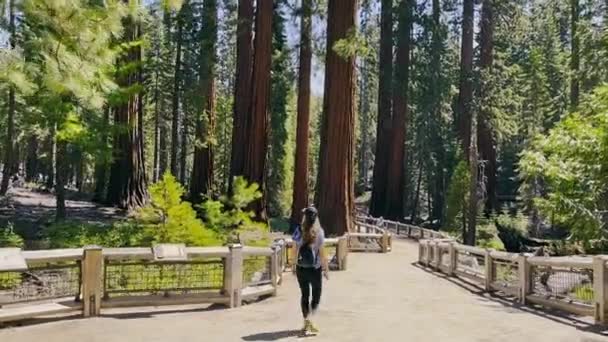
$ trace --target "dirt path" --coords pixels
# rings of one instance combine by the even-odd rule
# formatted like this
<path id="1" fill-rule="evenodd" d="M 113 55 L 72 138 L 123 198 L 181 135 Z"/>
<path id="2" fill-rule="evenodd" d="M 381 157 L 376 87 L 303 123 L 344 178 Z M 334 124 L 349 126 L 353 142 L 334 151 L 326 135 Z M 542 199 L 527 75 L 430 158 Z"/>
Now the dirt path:
<path id="1" fill-rule="evenodd" d="M 46 225 L 54 220 L 56 204 L 55 197 L 52 193 L 38 192 L 23 188 L 11 188 L 6 197 L 0 198 L 0 227 L 6 226 L 9 222 L 13 224 L 15 231 L 19 233 L 28 241 L 36 240 L 38 232 Z M 115 208 L 102 207 L 75 193 L 68 193 L 68 198 L 66 201 L 66 206 L 68 219 L 92 223 L 97 222 L 108 222 L 124 216 L 125 213 Z"/>
<path id="2" fill-rule="evenodd" d="M 332 278 L 324 288 L 322 307 L 316 318 L 323 334 L 309 340 L 329 342 L 440 341 L 460 342 L 483 341 L 524 341 L 545 342 L 608 341 L 606 337 L 602 335 L 586 322 L 573 318 L 554 316 L 527 308 L 514 307 L 509 303 L 473 292 L 464 285 L 428 272 L 413 265 L 418 254 L 414 242 L 396 241 L 392 254 L 350 254 L 348 262 L 349 271 L 331 273 Z M 0 342 L 29 341 L 61 342 L 66 341 L 127 342 L 178 341 L 302 341 L 294 336 L 301 323 L 298 305 L 299 295 L 295 281 L 291 276 L 287 276 L 278 296 L 264 301 L 233 310 L 208 310 L 162 307 L 163 311 L 147 310 L 131 313 L 116 311 L 101 318 L 71 320 L 0 330 Z"/>

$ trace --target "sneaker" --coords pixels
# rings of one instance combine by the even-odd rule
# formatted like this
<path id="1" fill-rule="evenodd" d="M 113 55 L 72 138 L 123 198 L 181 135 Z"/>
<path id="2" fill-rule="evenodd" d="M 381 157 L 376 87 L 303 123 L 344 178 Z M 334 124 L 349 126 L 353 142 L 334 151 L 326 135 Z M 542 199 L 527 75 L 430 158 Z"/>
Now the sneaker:
<path id="1" fill-rule="evenodd" d="M 308 331 L 312 334 L 317 334 L 319 333 L 319 329 L 311 322 L 313 321 L 309 321 L 309 326 Z"/>
<path id="2" fill-rule="evenodd" d="M 310 320 L 306 319 L 304 321 L 304 325 L 302 329 L 303 332 L 306 333 L 309 331 L 312 324 Z"/>

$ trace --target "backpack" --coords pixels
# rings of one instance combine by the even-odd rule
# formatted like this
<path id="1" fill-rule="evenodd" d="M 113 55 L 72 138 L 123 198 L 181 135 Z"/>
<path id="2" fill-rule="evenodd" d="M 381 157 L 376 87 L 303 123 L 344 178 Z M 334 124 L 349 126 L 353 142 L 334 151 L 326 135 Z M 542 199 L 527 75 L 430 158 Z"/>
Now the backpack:
<path id="1" fill-rule="evenodd" d="M 315 254 L 313 250 L 312 244 L 302 244 L 299 248 L 297 266 L 308 268 L 314 268 L 316 265 L 316 258 Z"/>

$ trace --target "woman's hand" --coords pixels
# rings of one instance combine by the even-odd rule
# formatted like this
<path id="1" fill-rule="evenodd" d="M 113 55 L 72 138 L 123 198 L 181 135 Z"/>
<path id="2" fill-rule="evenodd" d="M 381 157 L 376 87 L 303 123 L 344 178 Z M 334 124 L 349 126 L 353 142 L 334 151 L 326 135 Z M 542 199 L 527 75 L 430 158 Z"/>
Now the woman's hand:
<path id="1" fill-rule="evenodd" d="M 329 274 L 328 270 L 323 270 L 323 275 L 326 280 L 329 280 Z"/>

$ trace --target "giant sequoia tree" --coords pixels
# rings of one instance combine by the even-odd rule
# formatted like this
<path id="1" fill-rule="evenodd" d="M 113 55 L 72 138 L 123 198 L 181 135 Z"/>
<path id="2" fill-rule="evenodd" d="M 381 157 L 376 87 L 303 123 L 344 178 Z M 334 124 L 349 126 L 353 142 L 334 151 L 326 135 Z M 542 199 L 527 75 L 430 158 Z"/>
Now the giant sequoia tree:
<path id="1" fill-rule="evenodd" d="M 249 110 L 250 117 L 246 129 L 246 144 L 244 148 L 243 175 L 250 183 L 256 182 L 264 192 L 266 173 L 266 162 L 268 135 L 270 88 L 270 73 L 272 53 L 272 28 L 273 6 L 272 1 L 260 1 L 257 5 L 253 68 L 250 93 L 251 99 Z M 259 220 L 266 220 L 266 201 L 265 196 L 254 202 L 253 207 Z"/>
<path id="2" fill-rule="evenodd" d="M 301 12 L 299 72 L 298 83 L 297 116 L 296 148 L 292 207 L 291 214 L 291 224 L 298 224 L 301 220 L 301 210 L 308 205 L 309 196 L 308 189 L 308 164 L 309 142 L 310 101 L 312 46 L 311 40 L 312 28 L 312 0 L 303 0 Z"/>
<path id="3" fill-rule="evenodd" d="M 129 16 L 124 20 L 123 50 L 118 62 L 116 81 L 121 88 L 118 103 L 113 107 L 115 131 L 113 143 L 113 156 L 107 200 L 110 204 L 116 205 L 122 208 L 135 208 L 144 204 L 147 197 L 145 165 L 144 161 L 143 130 L 143 106 L 141 90 L 142 78 L 141 64 L 142 60 L 142 50 L 140 42 L 142 38 L 141 26 L 136 18 Z"/>
<path id="4" fill-rule="evenodd" d="M 484 0 L 482 7 L 482 12 L 480 38 L 480 51 L 479 66 L 482 80 L 479 88 L 479 95 L 481 102 L 479 113 L 477 129 L 478 141 L 478 148 L 479 156 L 483 163 L 484 167 L 486 183 L 486 195 L 485 212 L 489 215 L 491 211 L 497 209 L 496 187 L 497 179 L 496 175 L 497 169 L 497 161 L 496 140 L 491 121 L 491 115 L 489 111 L 490 106 L 488 98 L 487 90 L 493 62 L 494 28 L 494 0 Z"/>
<path id="5" fill-rule="evenodd" d="M 252 44 L 252 30 L 254 11 L 253 0 L 239 0 L 238 10 L 237 37 L 236 47 L 237 53 L 235 84 L 233 112 L 233 120 L 231 162 L 229 185 L 230 189 L 232 188 L 232 181 L 234 177 L 243 175 L 244 168 L 245 150 L 247 142 L 247 133 L 251 95 L 251 81 L 253 49 Z"/>
<path id="6" fill-rule="evenodd" d="M 474 0 L 463 0 L 462 36 L 461 41 L 460 80 L 457 108 L 457 113 L 458 131 L 464 158 L 468 160 L 469 154 L 471 135 L 471 120 L 473 100 L 473 48 L 474 26 Z"/>
<path id="7" fill-rule="evenodd" d="M 197 140 L 195 145 L 194 160 L 190 185 L 190 195 L 195 203 L 201 202 L 204 196 L 209 195 L 213 182 L 213 139 L 211 139 L 215 121 L 215 69 L 216 57 L 215 53 L 217 40 L 217 0 L 205 0 L 203 4 L 203 26 L 200 33 L 199 70 L 199 91 L 200 96 L 197 100 L 196 136 Z"/>
<path id="8" fill-rule="evenodd" d="M 387 176 L 385 177 L 387 184 L 387 209 L 386 216 L 392 219 L 403 219 L 404 199 L 403 192 L 404 188 L 405 166 L 405 143 L 407 127 L 408 113 L 409 67 L 410 69 L 410 39 L 412 23 L 411 17 L 412 7 L 415 0 L 402 0 L 399 6 L 399 18 L 398 41 L 395 76 L 395 88 L 393 92 L 393 115 L 391 127 L 391 137 Z"/>
<path id="9" fill-rule="evenodd" d="M 10 178 L 14 170 L 15 159 L 14 150 L 15 113 L 16 110 L 15 89 L 14 85 L 9 85 L 9 88 L 7 102 L 8 103 L 7 108 L 6 133 L 5 139 L 2 178 L 0 185 L 0 195 L 3 195 L 7 192 Z M 14 0 L 9 0 L 8 6 L 9 18 L 9 23 L 8 28 L 10 47 L 13 51 L 16 47 L 15 5 Z"/>
<path id="10" fill-rule="evenodd" d="M 353 163 L 355 139 L 355 112 L 354 105 L 355 83 L 355 56 L 350 53 L 337 53 L 336 43 L 353 44 L 348 40 L 350 32 L 354 32 L 355 28 L 357 5 L 357 0 L 329 0 L 328 10 L 327 42 L 325 68 L 325 81 L 319 162 L 316 202 L 321 222 L 329 235 L 340 235 L 351 230 L 354 205 L 354 192 Z"/>
<path id="11" fill-rule="evenodd" d="M 376 139 L 375 159 L 373 171 L 373 181 L 372 196 L 370 204 L 370 214 L 379 217 L 385 215 L 387 204 L 386 200 L 387 182 L 386 176 L 388 167 L 388 153 L 390 145 L 392 110 L 393 48 L 393 0 L 382 0 L 381 15 L 380 49 L 379 64 L 378 114 L 377 124 Z"/>

